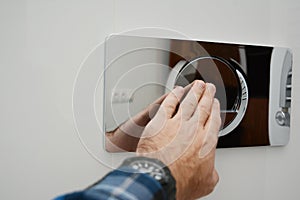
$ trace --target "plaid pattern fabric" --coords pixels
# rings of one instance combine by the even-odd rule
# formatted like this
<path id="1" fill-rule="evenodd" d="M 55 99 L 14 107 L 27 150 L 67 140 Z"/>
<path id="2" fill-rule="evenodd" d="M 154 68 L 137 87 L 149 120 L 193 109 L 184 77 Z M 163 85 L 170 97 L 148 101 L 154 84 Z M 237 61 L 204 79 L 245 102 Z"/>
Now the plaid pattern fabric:
<path id="1" fill-rule="evenodd" d="M 126 167 L 122 167 L 117 170 L 111 172 L 98 182 L 93 185 L 85 190 L 68 194 L 56 198 L 53 200 L 116 200 L 167 200 L 166 195 L 160 183 L 153 178 L 146 174 L 140 173 L 133 169 Z"/>

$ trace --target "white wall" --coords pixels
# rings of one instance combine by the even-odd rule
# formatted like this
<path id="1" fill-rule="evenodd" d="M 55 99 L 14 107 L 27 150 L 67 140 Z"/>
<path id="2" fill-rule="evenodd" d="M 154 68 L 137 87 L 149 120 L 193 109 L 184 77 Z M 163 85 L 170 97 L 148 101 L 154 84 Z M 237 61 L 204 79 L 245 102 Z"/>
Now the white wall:
<path id="1" fill-rule="evenodd" d="M 299 157 L 300 135 L 297 131 L 300 127 L 299 121 L 300 89 L 300 71 L 298 67 L 300 60 L 300 2 L 296 0 L 277 1 L 245 0 L 209 1 L 189 0 L 185 1 L 161 0 L 144 1 L 136 0 L 127 1 L 121 0 L 84 1 L 74 0 L 63 1 L 29 0 L 1 0 L 0 5 L 0 154 L 0 199 L 49 199 L 60 193 L 85 187 L 106 173 L 109 169 L 96 162 L 85 150 L 78 139 L 74 126 L 72 112 L 72 90 L 77 71 L 81 62 L 95 45 L 102 42 L 107 34 L 139 27 L 152 26 L 178 30 L 194 38 L 205 40 L 286 46 L 294 51 L 293 106 L 291 129 L 291 140 L 288 146 L 276 148 L 265 147 L 221 150 L 217 151 L 217 166 L 220 176 L 220 181 L 214 193 L 205 199 L 244 200 L 258 199 L 263 200 L 279 200 L 284 199 L 295 200 L 299 198 L 300 161 Z"/>

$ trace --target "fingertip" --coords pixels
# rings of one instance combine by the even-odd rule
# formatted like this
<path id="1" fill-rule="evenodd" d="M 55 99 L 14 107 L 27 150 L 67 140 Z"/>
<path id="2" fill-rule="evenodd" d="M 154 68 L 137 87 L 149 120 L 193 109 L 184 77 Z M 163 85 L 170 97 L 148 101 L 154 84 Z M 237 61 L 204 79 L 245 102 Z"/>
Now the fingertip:
<path id="1" fill-rule="evenodd" d="M 175 86 L 175 89 L 179 90 L 183 90 L 183 87 L 181 86 Z"/>
<path id="2" fill-rule="evenodd" d="M 216 88 L 214 84 L 210 83 L 206 83 L 206 87 L 212 96 L 214 96 L 216 92 Z"/>
<path id="3" fill-rule="evenodd" d="M 220 103 L 218 99 L 216 98 L 214 98 L 214 102 L 213 103 L 215 107 L 220 108 Z"/>
<path id="4" fill-rule="evenodd" d="M 206 86 L 205 82 L 202 80 L 198 80 L 198 79 L 194 81 L 193 85 L 194 85 L 201 88 L 205 88 Z"/>
<path id="5" fill-rule="evenodd" d="M 216 85 L 210 82 L 209 83 L 205 83 L 207 84 L 215 88 L 217 88 L 214 86 Z"/>
<path id="6" fill-rule="evenodd" d="M 173 90 L 172 92 L 175 94 L 176 94 L 177 98 L 179 98 L 180 99 L 184 92 L 184 88 L 181 86 L 176 86 Z"/>

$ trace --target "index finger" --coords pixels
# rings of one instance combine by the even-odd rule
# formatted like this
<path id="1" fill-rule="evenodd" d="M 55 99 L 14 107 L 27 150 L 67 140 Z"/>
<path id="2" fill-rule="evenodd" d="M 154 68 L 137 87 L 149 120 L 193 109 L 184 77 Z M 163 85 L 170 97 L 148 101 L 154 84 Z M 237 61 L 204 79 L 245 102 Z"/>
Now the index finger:
<path id="1" fill-rule="evenodd" d="M 184 94 L 184 88 L 180 86 L 178 86 L 171 91 L 166 97 L 161 104 L 161 105 L 157 113 L 163 115 L 165 115 L 165 117 L 170 118 L 173 116 L 176 110 L 177 106 L 179 103 Z"/>

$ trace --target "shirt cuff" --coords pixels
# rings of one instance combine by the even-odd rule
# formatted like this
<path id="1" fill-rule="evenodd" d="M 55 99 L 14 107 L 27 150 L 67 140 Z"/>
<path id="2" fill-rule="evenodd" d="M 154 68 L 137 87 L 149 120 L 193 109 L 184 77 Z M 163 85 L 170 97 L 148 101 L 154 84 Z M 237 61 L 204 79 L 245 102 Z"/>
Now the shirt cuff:
<path id="1" fill-rule="evenodd" d="M 96 193 L 105 192 L 108 198 L 116 197 L 116 199 L 140 199 L 149 200 L 154 199 L 163 200 L 167 199 L 165 192 L 162 187 L 160 183 L 152 177 L 147 174 L 142 173 L 137 170 L 133 169 L 129 167 L 121 167 L 111 172 L 107 175 L 99 182 L 90 188 L 88 189 L 88 193 Z"/>

